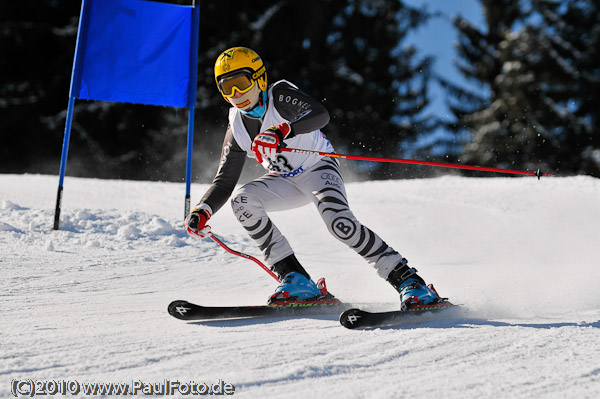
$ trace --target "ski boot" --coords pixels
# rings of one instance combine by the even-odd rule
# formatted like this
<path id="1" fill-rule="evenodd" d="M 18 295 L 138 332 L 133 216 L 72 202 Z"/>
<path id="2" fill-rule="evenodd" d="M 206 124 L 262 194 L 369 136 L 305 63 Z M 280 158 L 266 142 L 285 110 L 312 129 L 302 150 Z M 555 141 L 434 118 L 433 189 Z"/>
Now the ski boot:
<path id="1" fill-rule="evenodd" d="M 272 270 L 278 275 L 281 282 L 274 293 L 270 296 L 267 302 L 268 305 L 277 305 L 302 302 L 329 303 L 335 303 L 340 302 L 332 295 L 328 291 L 323 277 L 315 284 L 293 254 L 274 264 Z"/>
<path id="2" fill-rule="evenodd" d="M 432 284 L 426 285 L 423 279 L 416 274 L 417 270 L 408 266 L 405 258 L 394 268 L 386 280 L 400 293 L 401 310 L 406 310 L 424 305 L 429 305 L 443 302 L 446 298 L 440 298 Z"/>

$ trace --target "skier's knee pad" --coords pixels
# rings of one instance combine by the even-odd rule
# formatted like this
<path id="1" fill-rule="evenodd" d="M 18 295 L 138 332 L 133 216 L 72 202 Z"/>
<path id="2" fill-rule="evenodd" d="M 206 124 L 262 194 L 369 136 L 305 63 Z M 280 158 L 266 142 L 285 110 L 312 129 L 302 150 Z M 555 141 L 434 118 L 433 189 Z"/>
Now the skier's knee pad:
<path id="1" fill-rule="evenodd" d="M 234 194 L 230 202 L 233 212 L 237 219 L 241 222 L 254 216 L 256 212 L 262 210 L 263 206 L 259 198 L 252 194 L 248 192 L 242 187 Z"/>

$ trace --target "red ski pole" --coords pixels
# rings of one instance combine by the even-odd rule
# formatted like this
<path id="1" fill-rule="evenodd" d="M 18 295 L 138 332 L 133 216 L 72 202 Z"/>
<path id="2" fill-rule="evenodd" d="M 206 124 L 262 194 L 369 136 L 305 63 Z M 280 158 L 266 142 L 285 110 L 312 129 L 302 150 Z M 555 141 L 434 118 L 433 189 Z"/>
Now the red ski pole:
<path id="1" fill-rule="evenodd" d="M 230 248 L 212 234 L 212 232 L 209 232 L 208 236 L 228 252 L 234 255 L 242 257 L 251 260 L 257 264 L 276 280 L 280 282 L 276 274 L 270 270 L 267 266 L 254 257 L 234 250 Z"/>
<path id="2" fill-rule="evenodd" d="M 282 147 L 281 152 L 288 152 L 324 156 L 336 158 L 367 161 L 384 162 L 410 164 L 424 165 L 460 169 L 513 174 L 537 176 L 538 180 L 543 176 L 553 176 L 550 174 L 542 173 L 539 169 L 534 172 L 487 167 L 485 167 L 434 162 L 394 158 L 386 158 L 359 156 L 331 153 L 316 151 Z"/>

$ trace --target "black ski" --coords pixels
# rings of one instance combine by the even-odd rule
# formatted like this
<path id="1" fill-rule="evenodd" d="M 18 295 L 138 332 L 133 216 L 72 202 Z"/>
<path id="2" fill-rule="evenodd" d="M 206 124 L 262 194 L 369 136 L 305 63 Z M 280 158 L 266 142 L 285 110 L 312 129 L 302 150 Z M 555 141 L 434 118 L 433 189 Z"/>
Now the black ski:
<path id="1" fill-rule="evenodd" d="M 344 311 L 340 316 L 340 323 L 345 327 L 351 329 L 361 329 L 385 327 L 420 321 L 419 315 L 430 314 L 435 312 L 446 311 L 452 308 L 458 307 L 447 301 L 443 301 L 436 304 L 428 305 L 423 305 L 419 307 L 406 310 L 402 310 L 382 312 L 370 312 L 355 308 Z"/>
<path id="2" fill-rule="evenodd" d="M 319 302 L 299 302 L 280 305 L 234 306 L 202 306 L 194 304 L 184 300 L 177 300 L 170 303 L 168 307 L 168 313 L 177 319 L 190 321 L 197 320 L 209 320 L 230 319 L 254 317 L 288 317 L 295 316 L 337 314 L 349 306 L 337 301 Z"/>

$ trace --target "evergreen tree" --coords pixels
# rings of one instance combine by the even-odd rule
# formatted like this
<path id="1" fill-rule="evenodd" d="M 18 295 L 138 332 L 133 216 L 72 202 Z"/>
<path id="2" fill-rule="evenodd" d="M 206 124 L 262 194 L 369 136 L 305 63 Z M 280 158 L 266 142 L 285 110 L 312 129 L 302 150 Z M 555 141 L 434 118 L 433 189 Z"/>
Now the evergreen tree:
<path id="1" fill-rule="evenodd" d="M 462 68 L 463 73 L 489 87 L 489 98 L 472 101 L 466 106 L 453 108 L 457 120 L 456 129 L 467 128 L 471 135 L 462 157 L 462 161 L 484 165 L 533 170 L 538 168 L 555 173 L 586 173 L 598 174 L 599 159 L 597 138 L 593 135 L 593 124 L 597 107 L 593 106 L 598 81 L 597 42 L 598 13 L 594 9 L 591 1 L 572 1 L 532 0 L 525 12 L 517 2 L 502 3 L 482 1 L 486 13 L 488 32 L 483 33 L 460 19 L 456 24 L 462 38 L 458 52 L 467 67 Z"/>
<path id="2" fill-rule="evenodd" d="M 2 2 L 0 6 L 0 46 L 2 53 L 0 60 L 0 132 L 2 136 L 2 143 L 0 147 L 0 163 L 3 172 L 18 172 L 22 166 L 36 159 L 44 159 L 61 133 L 55 116 L 65 108 L 68 97 L 68 78 L 64 79 L 62 70 L 68 58 L 72 60 L 73 50 L 62 47 L 67 37 L 71 36 L 73 40 L 70 44 L 74 46 L 74 33 L 70 28 L 72 21 L 70 12 L 64 13 L 59 12 L 58 5 L 53 5 L 51 1 L 24 0 L 19 2 Z M 75 6 L 76 1 L 71 1 L 71 6 Z M 55 150 L 61 151 L 58 145 Z M 58 171 L 58 163 L 54 163 Z"/>
<path id="3" fill-rule="evenodd" d="M 501 75 L 505 64 L 498 54 L 507 33 L 511 32 L 515 24 L 524 19 L 520 1 L 506 0 L 497 1 L 491 0 L 481 0 L 487 30 L 481 29 L 461 17 L 455 18 L 454 24 L 459 32 L 459 41 L 457 48 L 459 58 L 458 69 L 467 79 L 483 86 L 490 95 L 486 98 L 464 89 L 450 82 L 443 82 L 452 99 L 449 104 L 449 108 L 456 117 L 456 122 L 450 125 L 450 129 L 458 133 L 467 133 L 464 152 L 461 157 L 461 162 L 508 167 L 512 162 L 509 158 L 513 152 L 508 147 L 514 142 L 508 127 L 507 115 L 497 113 L 506 111 L 498 108 L 503 102 L 500 86 L 501 82 L 496 78 Z"/>
<path id="4" fill-rule="evenodd" d="M 540 26 L 542 44 L 552 59 L 553 71 L 544 88 L 546 95 L 544 100 L 554 115 L 554 124 L 548 126 L 557 137 L 558 145 L 556 168 L 562 171 L 569 171 L 600 176 L 600 108 L 600 2 L 596 0 L 571 0 L 563 1 L 533 0 L 533 8 L 543 17 Z M 556 77 L 563 77 L 560 81 Z"/>
<path id="5" fill-rule="evenodd" d="M 327 69 L 323 73 L 329 83 L 323 93 L 326 98 L 333 116 L 333 123 L 328 129 L 341 151 L 354 154 L 387 157 L 397 157 L 402 155 L 402 144 L 416 139 L 418 135 L 432 130 L 435 122 L 421 115 L 428 103 L 427 86 L 430 76 L 430 58 L 417 59 L 415 48 L 404 45 L 403 41 L 410 30 L 416 28 L 430 16 L 423 11 L 407 7 L 401 2 L 352 0 L 333 18 L 333 26 L 327 37 L 328 56 L 324 60 Z M 388 178 L 406 176 L 407 172 L 395 165 L 387 163 L 372 164 L 371 177 Z M 408 173 L 418 173 L 412 167 Z M 362 30 L 356 27 L 369 27 Z"/>
<path id="6" fill-rule="evenodd" d="M 502 0 L 498 1 L 490 0 L 481 0 L 487 29 L 483 31 L 476 26 L 460 16 L 455 17 L 453 23 L 459 34 L 459 41 L 456 48 L 459 59 L 456 63 L 458 69 L 467 80 L 477 83 L 485 88 L 490 94 L 489 98 L 483 97 L 475 92 L 469 91 L 449 81 L 441 80 L 442 85 L 446 88 L 454 101 L 449 104 L 451 110 L 457 116 L 458 124 L 449 126 L 456 131 L 470 126 L 462 121 L 462 117 L 482 110 L 494 99 L 495 91 L 494 79 L 500 72 L 503 64 L 497 59 L 496 54 L 505 32 L 510 31 L 515 24 L 523 18 L 523 13 L 521 9 L 520 0 Z"/>

